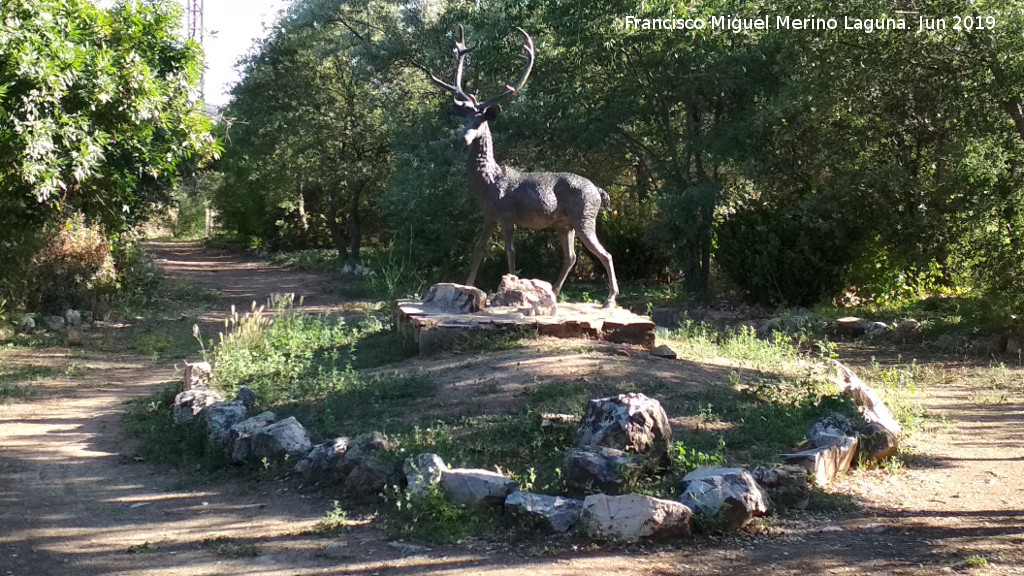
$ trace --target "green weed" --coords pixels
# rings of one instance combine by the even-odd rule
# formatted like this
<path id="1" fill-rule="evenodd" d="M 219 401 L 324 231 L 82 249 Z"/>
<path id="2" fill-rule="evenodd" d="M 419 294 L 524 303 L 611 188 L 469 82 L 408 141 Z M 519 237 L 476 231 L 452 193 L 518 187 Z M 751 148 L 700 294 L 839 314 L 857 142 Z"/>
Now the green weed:
<path id="1" fill-rule="evenodd" d="M 317 522 L 312 531 L 315 534 L 325 537 L 336 537 L 346 532 L 349 527 L 349 521 L 347 512 L 342 509 L 338 500 L 334 500 L 332 508 L 327 511 L 324 518 Z"/>
<path id="2" fill-rule="evenodd" d="M 210 550 L 216 555 L 231 558 L 243 558 L 256 557 L 261 553 L 258 545 L 253 543 L 240 542 L 225 536 L 205 539 L 202 543 L 204 547 Z"/>

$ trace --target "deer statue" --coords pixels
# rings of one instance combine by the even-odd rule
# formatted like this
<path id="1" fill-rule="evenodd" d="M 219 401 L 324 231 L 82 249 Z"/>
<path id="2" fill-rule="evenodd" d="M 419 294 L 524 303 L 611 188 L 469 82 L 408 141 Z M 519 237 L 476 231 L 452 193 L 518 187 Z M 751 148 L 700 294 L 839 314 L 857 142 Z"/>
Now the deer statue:
<path id="1" fill-rule="evenodd" d="M 481 102 L 463 89 L 462 80 L 467 55 L 480 45 L 467 47 L 464 30 L 460 25 L 460 37 L 453 52 L 458 60 L 453 84 L 449 84 L 428 73 L 435 84 L 453 95 L 454 113 L 464 120 L 463 141 L 469 149 L 468 170 L 469 185 L 479 204 L 485 220 L 485 226 L 473 253 L 467 283 L 473 285 L 487 245 L 496 227 L 501 226 L 510 275 L 515 273 L 514 226 L 536 229 L 554 228 L 558 232 L 564 256 L 563 266 L 555 288 L 555 294 L 559 294 L 570 271 L 576 262 L 575 239 L 577 233 L 585 247 L 600 260 L 607 274 L 609 291 L 603 307 L 613 308 L 619 292 L 612 257 L 599 241 L 596 232 L 596 219 L 601 209 L 610 209 L 610 199 L 607 193 L 587 179 L 576 174 L 547 172 L 522 172 L 514 168 L 497 164 L 493 154 L 493 142 L 488 123 L 500 115 L 500 104 L 522 90 L 528 80 L 535 58 L 534 44 L 529 34 L 518 28 L 525 38 L 525 70 L 515 86 L 507 86 L 505 92 Z"/>

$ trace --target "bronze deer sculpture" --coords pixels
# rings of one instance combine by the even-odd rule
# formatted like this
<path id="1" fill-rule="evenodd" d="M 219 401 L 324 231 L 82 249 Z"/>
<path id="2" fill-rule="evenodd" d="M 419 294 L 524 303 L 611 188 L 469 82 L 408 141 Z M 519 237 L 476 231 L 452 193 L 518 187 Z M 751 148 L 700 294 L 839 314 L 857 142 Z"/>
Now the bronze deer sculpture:
<path id="1" fill-rule="evenodd" d="M 467 47 L 464 30 L 460 25 L 460 38 L 454 51 L 458 62 L 453 85 L 449 84 L 428 73 L 435 84 L 453 95 L 454 113 L 464 121 L 463 141 L 469 149 L 468 172 L 469 186 L 477 199 L 485 220 L 484 230 L 477 243 L 472 257 L 467 284 L 473 285 L 487 245 L 496 227 L 501 225 L 510 275 L 515 273 L 514 226 L 536 229 L 556 228 L 565 258 L 555 289 L 556 296 L 560 292 L 569 272 L 576 263 L 575 238 L 578 234 L 585 247 L 600 260 L 607 274 L 610 291 L 603 307 L 614 308 L 618 290 L 612 257 L 599 241 L 596 232 L 596 219 L 601 209 L 610 210 L 610 199 L 607 193 L 584 177 L 569 173 L 539 172 L 522 172 L 509 166 L 498 165 L 493 156 L 493 142 L 488 123 L 500 114 L 500 104 L 522 90 L 528 80 L 535 58 L 534 44 L 528 33 L 517 28 L 525 38 L 525 70 L 515 86 L 507 86 L 505 92 L 481 102 L 464 90 L 462 80 L 467 55 L 479 46 Z"/>

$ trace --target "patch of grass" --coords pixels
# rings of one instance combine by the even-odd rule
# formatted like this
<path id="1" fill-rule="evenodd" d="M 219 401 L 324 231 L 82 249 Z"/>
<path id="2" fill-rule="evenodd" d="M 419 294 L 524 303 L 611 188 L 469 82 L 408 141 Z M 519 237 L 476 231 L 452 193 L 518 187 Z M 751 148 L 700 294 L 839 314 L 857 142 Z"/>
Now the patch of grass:
<path id="1" fill-rule="evenodd" d="M 409 492 L 396 492 L 391 494 L 394 508 L 389 526 L 395 536 L 440 544 L 455 544 L 467 538 L 483 536 L 496 532 L 501 525 L 501 517 L 491 509 L 456 504 L 435 485 L 421 495 L 415 495 Z"/>
<path id="2" fill-rule="evenodd" d="M 717 358 L 724 359 L 746 368 L 794 375 L 805 373 L 810 365 L 806 357 L 799 353 L 799 336 L 790 336 L 777 332 L 767 339 L 758 339 L 756 331 L 748 326 L 741 326 L 735 329 L 721 332 L 706 324 L 686 321 L 678 329 L 671 331 L 659 329 L 659 338 L 669 341 L 672 347 L 681 358 L 702 361 Z"/>
<path id="3" fill-rule="evenodd" d="M 260 550 L 258 544 L 247 542 L 240 542 L 234 539 L 224 536 L 205 539 L 202 543 L 203 547 L 208 549 L 216 555 L 231 558 L 246 558 L 259 556 Z"/>
<path id="4" fill-rule="evenodd" d="M 822 489 L 812 484 L 811 491 L 809 495 L 808 504 L 806 509 L 813 512 L 836 513 L 847 513 L 856 511 L 860 508 L 859 504 L 850 496 L 845 494 L 829 492 Z"/>
<path id="5" fill-rule="evenodd" d="M 311 533 L 325 537 L 336 537 L 347 532 L 349 525 L 348 515 L 346 511 L 341 508 L 338 500 L 334 500 L 332 508 L 327 511 L 324 518 L 317 522 Z"/>
<path id="6" fill-rule="evenodd" d="M 23 399 L 37 396 L 42 392 L 36 387 L 25 382 L 34 382 L 60 374 L 60 370 L 48 366 L 30 365 L 9 369 L 0 369 L 0 399 Z"/>
<path id="7" fill-rule="evenodd" d="M 964 558 L 963 565 L 967 568 L 980 568 L 987 567 L 989 563 L 985 557 L 980 555 L 974 554 L 975 555 L 970 555 Z"/>

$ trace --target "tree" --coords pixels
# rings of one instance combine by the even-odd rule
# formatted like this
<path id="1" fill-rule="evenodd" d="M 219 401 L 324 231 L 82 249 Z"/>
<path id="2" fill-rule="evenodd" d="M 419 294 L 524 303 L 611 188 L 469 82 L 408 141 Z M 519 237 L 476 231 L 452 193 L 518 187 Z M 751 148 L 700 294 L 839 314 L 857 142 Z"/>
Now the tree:
<path id="1" fill-rule="evenodd" d="M 216 152 L 208 121 L 192 96 L 202 64 L 199 47 L 179 35 L 180 8 L 172 2 L 124 2 L 104 10 L 85 0 L 9 0 L 0 5 L 0 145 L 0 263 L 0 291 L 12 296 L 21 265 L 30 261 L 41 231 L 79 212 L 113 236 L 145 217 L 153 204 L 166 198 L 167 186 L 183 161 L 200 161 Z"/>

